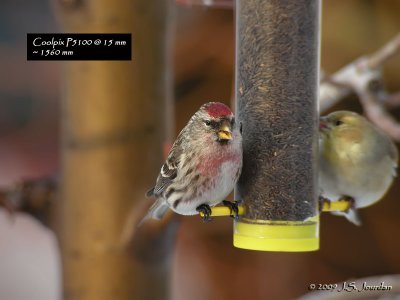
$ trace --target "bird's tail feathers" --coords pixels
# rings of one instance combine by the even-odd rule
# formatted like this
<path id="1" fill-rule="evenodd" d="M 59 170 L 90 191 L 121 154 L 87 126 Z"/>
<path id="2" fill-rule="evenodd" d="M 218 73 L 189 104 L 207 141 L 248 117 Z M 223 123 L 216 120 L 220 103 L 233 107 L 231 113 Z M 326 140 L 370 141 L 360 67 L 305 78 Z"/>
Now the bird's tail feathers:
<path id="1" fill-rule="evenodd" d="M 340 215 L 346 217 L 348 221 L 358 226 L 361 226 L 362 224 L 361 218 L 360 217 L 356 209 L 355 208 L 351 208 L 346 212 L 332 212 L 332 214 L 336 215 Z"/>
<path id="2" fill-rule="evenodd" d="M 147 213 L 138 224 L 137 226 L 139 227 L 145 222 L 150 219 L 154 219 L 159 220 L 164 216 L 167 211 L 169 207 L 166 202 L 164 198 L 158 198 L 154 204 L 152 205 Z"/>

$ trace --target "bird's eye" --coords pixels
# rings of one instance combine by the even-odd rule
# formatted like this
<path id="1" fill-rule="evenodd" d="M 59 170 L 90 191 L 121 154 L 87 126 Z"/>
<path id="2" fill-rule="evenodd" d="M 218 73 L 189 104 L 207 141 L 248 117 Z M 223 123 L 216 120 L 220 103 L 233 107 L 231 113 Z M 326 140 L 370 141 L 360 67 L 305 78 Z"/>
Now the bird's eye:
<path id="1" fill-rule="evenodd" d="M 204 122 L 206 126 L 211 126 L 212 122 L 209 120 L 205 120 Z"/>
<path id="2" fill-rule="evenodd" d="M 233 127 L 235 123 L 235 118 L 232 118 L 231 123 L 232 128 Z"/>
<path id="3" fill-rule="evenodd" d="M 338 120 L 335 122 L 335 126 L 339 126 L 343 124 L 344 122 L 340 120 Z"/>

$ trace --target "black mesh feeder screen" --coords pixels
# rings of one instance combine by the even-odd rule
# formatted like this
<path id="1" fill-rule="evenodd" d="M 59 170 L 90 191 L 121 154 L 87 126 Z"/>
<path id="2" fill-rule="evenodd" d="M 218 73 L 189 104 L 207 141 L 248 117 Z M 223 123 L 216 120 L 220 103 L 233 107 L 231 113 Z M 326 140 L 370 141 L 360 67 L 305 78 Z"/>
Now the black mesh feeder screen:
<path id="1" fill-rule="evenodd" d="M 296 252 L 317 250 L 319 246 L 319 223 L 317 205 L 318 192 L 317 177 L 318 125 L 318 110 L 317 99 L 318 95 L 320 0 L 236 0 L 236 50 L 236 108 L 238 121 L 242 122 L 243 130 L 243 149 L 244 153 L 242 174 L 236 189 L 236 198 L 243 201 L 244 213 L 235 223 L 234 242 L 235 247 L 255 250 Z"/>

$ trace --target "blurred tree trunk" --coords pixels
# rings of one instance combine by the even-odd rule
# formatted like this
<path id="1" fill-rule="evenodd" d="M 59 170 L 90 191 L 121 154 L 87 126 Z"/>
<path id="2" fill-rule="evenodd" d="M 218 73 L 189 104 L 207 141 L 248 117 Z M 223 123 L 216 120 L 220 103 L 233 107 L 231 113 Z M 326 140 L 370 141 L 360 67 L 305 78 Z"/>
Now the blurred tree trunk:
<path id="1" fill-rule="evenodd" d="M 74 61 L 65 64 L 62 116 L 63 154 L 62 198 L 61 211 L 62 220 L 61 236 L 64 270 L 64 295 L 66 299 L 165 299 L 167 284 L 166 264 L 152 265 L 135 261 L 127 252 L 121 242 L 121 235 L 132 204 L 143 200 L 145 191 L 153 182 L 162 158 L 162 143 L 166 136 L 166 99 L 169 92 L 169 81 L 166 50 L 167 34 L 167 1 L 120 0 L 116 1 L 96 0 L 58 0 L 55 9 L 61 21 L 63 32 L 80 33 L 132 33 L 132 61 Z"/>

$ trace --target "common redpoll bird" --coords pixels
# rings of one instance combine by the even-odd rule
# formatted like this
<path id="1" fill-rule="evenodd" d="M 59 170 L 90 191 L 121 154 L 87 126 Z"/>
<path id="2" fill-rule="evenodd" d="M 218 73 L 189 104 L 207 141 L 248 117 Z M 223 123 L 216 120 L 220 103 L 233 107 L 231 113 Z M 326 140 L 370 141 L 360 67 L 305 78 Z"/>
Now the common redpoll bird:
<path id="1" fill-rule="evenodd" d="M 351 208 L 346 212 L 335 212 L 335 214 L 343 215 L 351 222 L 357 225 L 361 224 L 356 209 L 369 206 L 380 200 L 388 190 L 396 174 L 398 159 L 398 151 L 391 139 L 363 117 L 353 112 L 345 111 L 337 111 L 320 118 L 320 150 L 319 183 L 322 201 L 328 199 L 332 201 L 343 200 L 351 202 Z"/>
<path id="2" fill-rule="evenodd" d="M 237 207 L 234 203 L 222 200 L 233 190 L 234 186 L 240 175 L 242 164 L 242 147 L 241 126 L 235 123 L 235 119 L 231 109 L 222 103 L 214 102 L 203 104 L 179 134 L 169 153 L 167 160 L 162 167 L 154 188 L 146 192 L 148 197 L 153 196 L 157 198 L 156 202 L 152 205 L 149 211 L 139 224 L 150 218 L 161 219 L 169 208 L 180 215 L 194 215 L 202 212 L 204 221 L 210 220 L 211 207 L 222 202 L 231 208 L 231 212 L 237 215 Z"/>

